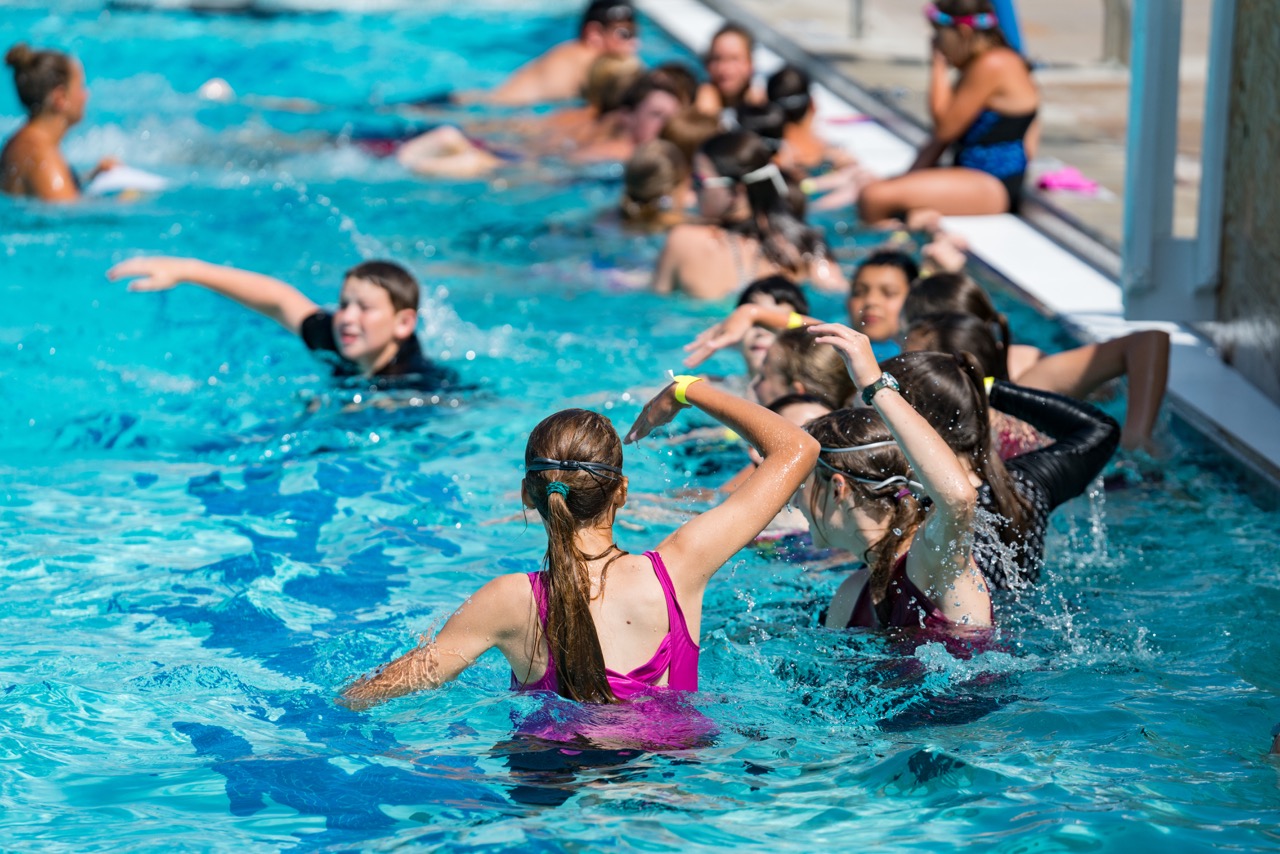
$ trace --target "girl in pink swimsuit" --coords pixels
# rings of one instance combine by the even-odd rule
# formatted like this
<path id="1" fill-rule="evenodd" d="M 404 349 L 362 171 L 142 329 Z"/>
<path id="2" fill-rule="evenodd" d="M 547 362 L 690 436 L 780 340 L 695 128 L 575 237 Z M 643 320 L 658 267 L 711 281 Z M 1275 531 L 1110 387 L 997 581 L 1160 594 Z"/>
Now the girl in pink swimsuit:
<path id="1" fill-rule="evenodd" d="M 757 536 L 789 500 L 818 459 L 818 444 L 800 429 L 766 409 L 691 377 L 679 377 L 647 404 L 627 435 L 627 442 L 640 440 L 688 406 L 695 406 L 733 430 L 759 450 L 764 459 L 753 475 L 721 504 L 684 524 L 650 551 L 637 556 L 620 549 L 614 538 L 614 519 L 626 502 L 628 481 L 623 472 L 622 441 L 606 417 L 586 410 L 566 410 L 548 417 L 532 431 L 526 449 L 522 500 L 541 517 L 549 539 L 542 571 L 502 575 L 485 584 L 454 613 L 435 637 L 349 686 L 342 695 L 346 704 L 361 707 L 447 682 L 495 646 L 510 662 L 515 689 L 551 692 L 582 703 L 615 704 L 642 696 L 697 689 L 697 660 L 703 594 L 708 581 L 722 565 Z"/>

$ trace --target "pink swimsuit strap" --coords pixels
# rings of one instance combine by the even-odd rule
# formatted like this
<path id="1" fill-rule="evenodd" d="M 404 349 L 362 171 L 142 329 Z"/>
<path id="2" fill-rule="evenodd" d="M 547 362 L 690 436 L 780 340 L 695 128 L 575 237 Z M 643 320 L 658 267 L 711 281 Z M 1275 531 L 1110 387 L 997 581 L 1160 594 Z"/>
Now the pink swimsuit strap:
<path id="1" fill-rule="evenodd" d="M 609 669 L 605 671 L 615 695 L 622 699 L 656 689 L 696 691 L 699 647 L 692 639 L 669 574 L 658 552 L 646 552 L 663 591 L 667 607 L 669 629 L 650 660 L 625 674 Z M 521 685 L 516 675 L 511 676 L 513 689 L 559 691 L 554 662 L 548 649 L 548 666 L 542 677 L 532 683 Z M 545 634 L 548 608 L 547 591 L 541 571 L 528 574 L 532 591 L 538 606 L 539 619 Z M 658 684 L 665 674 L 666 686 Z"/>

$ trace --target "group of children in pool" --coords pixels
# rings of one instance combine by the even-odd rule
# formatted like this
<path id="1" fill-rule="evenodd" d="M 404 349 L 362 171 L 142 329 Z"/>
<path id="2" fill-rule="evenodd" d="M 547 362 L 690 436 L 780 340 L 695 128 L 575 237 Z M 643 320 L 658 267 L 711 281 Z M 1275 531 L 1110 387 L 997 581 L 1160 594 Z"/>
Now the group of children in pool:
<path id="1" fill-rule="evenodd" d="M 676 65 L 641 72 L 635 59 L 636 16 L 624 0 L 595 0 L 584 15 L 578 39 L 552 49 L 488 95 L 459 97 L 511 106 L 586 95 L 587 107 L 538 119 L 539 133 L 572 137 L 572 153 L 626 152 L 625 221 L 669 232 L 654 274 L 653 289 L 715 300 L 738 293 L 738 307 L 687 347 L 689 369 L 726 347 L 741 346 L 749 382 L 736 393 L 701 375 L 677 376 L 645 406 L 623 438 L 600 414 L 571 408 L 535 426 L 527 444 L 521 498 L 543 520 L 549 543 L 542 571 L 496 577 L 473 595 L 431 640 L 345 689 L 344 701 L 358 706 L 443 684 L 496 646 L 511 664 L 514 687 L 554 691 L 573 700 L 608 703 L 663 689 L 695 690 L 703 593 L 715 572 L 794 505 L 802 518 L 782 516 L 784 526 L 807 528 L 816 546 L 839 549 L 866 563 L 842 582 L 825 615 L 827 627 L 922 628 L 953 634 L 992 627 L 1001 592 L 1037 583 L 1049 513 L 1091 483 L 1120 443 L 1140 448 L 1149 440 L 1164 388 L 1168 336 L 1150 332 L 1050 356 L 1012 343 L 1007 322 L 980 287 L 956 271 L 921 276 L 914 259 L 890 248 L 864 259 L 848 285 L 819 232 L 804 223 L 805 195 L 829 175 L 853 181 L 851 159 L 814 136 L 808 80 L 796 69 L 784 69 L 761 91 L 753 85 L 750 35 L 732 24 L 716 35 L 707 57 L 708 84 Z M 345 273 L 338 310 L 325 312 L 295 288 L 270 277 L 189 259 L 136 257 L 108 272 L 141 292 L 195 283 L 262 313 L 334 359 L 336 374 L 437 389 L 458 382 L 453 372 L 428 360 L 417 342 L 418 284 L 406 269 L 386 261 L 364 262 Z M 691 406 L 726 426 L 751 448 L 752 463 L 722 489 L 717 503 L 638 556 L 619 549 L 613 527 L 629 496 L 621 446 L 643 439 Z M 1004 45 L 988 0 L 939 0 L 929 11 L 939 57 L 963 71 L 957 89 L 935 68 L 935 143 L 956 140 L 959 111 L 1027 118 L 1035 114 L 1020 77 L 1026 66 Z M 44 198 L 71 199 L 76 185 L 57 144 L 84 111 L 83 71 L 65 54 L 16 48 L 8 56 L 30 118 L 0 156 L 5 191 Z M 925 153 L 903 192 L 864 186 L 884 214 L 910 214 L 927 205 L 954 214 L 956 198 L 1004 193 L 1001 210 L 1016 204 L 1016 188 L 996 174 L 962 167 L 935 170 Z M 1125 428 L 1078 398 L 1122 374 L 1130 378 Z M 799 281 L 848 292 L 848 326 L 813 317 Z M 880 362 L 871 340 L 905 340 L 904 353 Z M 1008 168 L 1009 142 L 984 138 L 961 149 L 1004 146 L 1000 161 Z M 936 196 L 914 195 L 930 176 L 943 179 Z M 429 158 L 415 139 L 403 159 Z"/>

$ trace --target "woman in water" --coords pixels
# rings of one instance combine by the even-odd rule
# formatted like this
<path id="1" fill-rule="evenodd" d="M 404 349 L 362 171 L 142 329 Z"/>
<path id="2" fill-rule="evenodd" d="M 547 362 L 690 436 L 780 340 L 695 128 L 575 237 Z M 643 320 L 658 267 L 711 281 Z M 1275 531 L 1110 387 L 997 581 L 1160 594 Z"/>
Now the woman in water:
<path id="1" fill-rule="evenodd" d="M 511 664 L 513 688 L 551 691 L 580 702 L 612 703 L 657 689 L 695 690 L 703 593 L 713 574 L 742 547 L 750 543 L 788 501 L 814 464 L 818 445 L 801 430 L 773 413 L 691 377 L 680 377 L 646 405 L 625 439 L 635 443 L 690 404 L 739 433 L 761 452 L 763 460 L 756 473 L 716 507 L 687 522 L 644 555 L 628 554 L 616 545 L 614 523 L 627 498 L 628 481 L 623 473 L 622 442 L 605 416 L 582 410 L 565 410 L 543 420 L 531 434 L 526 448 L 522 500 L 541 517 L 549 539 L 542 572 L 502 575 L 483 586 L 458 609 L 432 641 L 418 647 L 348 687 L 343 696 L 349 704 L 363 706 L 449 682 L 490 648 L 497 647 Z"/>
<path id="2" fill-rule="evenodd" d="M 989 0 L 939 0 L 925 9 L 934 31 L 928 104 L 935 128 L 909 171 L 902 176 L 869 184 L 861 190 L 857 204 L 862 221 L 872 223 L 903 216 L 914 209 L 933 209 L 945 215 L 977 215 L 1018 211 L 1028 159 L 1024 139 L 1036 116 L 1040 97 L 1025 60 L 1007 45 Z M 937 164 L 948 147 L 954 146 L 954 165 L 940 168 Z M 954 86 L 950 80 L 951 67 L 961 72 Z"/>
<path id="3" fill-rule="evenodd" d="M 81 191 L 80 182 L 61 152 L 60 145 L 67 132 L 82 119 L 88 98 L 83 68 L 75 59 L 65 53 L 49 50 L 34 50 L 24 44 L 16 44 L 8 52 L 4 60 L 13 70 L 18 97 L 28 113 L 28 120 L 6 143 L 0 155 L 0 190 L 11 195 L 32 197 L 47 201 L 70 201 L 79 198 Z M 103 159 L 89 176 L 89 180 L 117 164 L 113 159 Z"/>
<path id="4" fill-rule="evenodd" d="M 826 243 L 818 231 L 805 225 L 792 210 L 789 184 L 772 160 L 772 151 L 756 134 L 740 131 L 717 135 L 706 143 L 693 158 L 693 179 L 704 224 L 683 224 L 670 231 L 654 272 L 653 289 L 661 294 L 679 290 L 697 299 L 719 299 L 739 291 L 753 281 L 776 273 L 796 279 L 808 278 L 823 288 L 844 286 L 837 266 L 827 260 Z"/>
<path id="5" fill-rule="evenodd" d="M 745 103 L 760 103 L 764 101 L 762 94 L 752 88 L 754 69 L 752 56 L 755 44 L 753 36 L 741 25 L 731 22 L 725 24 L 713 37 L 704 62 L 709 80 L 698 89 L 695 104 L 700 111 L 721 121 L 723 127 L 730 128 L 734 126 L 732 110 Z"/>
<path id="6" fill-rule="evenodd" d="M 867 337 L 841 324 L 822 324 L 807 329 L 820 344 L 833 346 L 840 354 L 867 407 L 839 410 L 809 423 L 805 429 L 822 445 L 817 467 L 805 483 L 797 502 L 808 521 L 815 546 L 841 548 L 863 556 L 868 568 L 853 573 L 837 590 L 826 616 L 827 627 L 986 627 L 994 624 L 990 588 L 973 558 L 973 532 L 979 484 L 935 429 L 902 395 L 895 380 L 879 368 Z"/>

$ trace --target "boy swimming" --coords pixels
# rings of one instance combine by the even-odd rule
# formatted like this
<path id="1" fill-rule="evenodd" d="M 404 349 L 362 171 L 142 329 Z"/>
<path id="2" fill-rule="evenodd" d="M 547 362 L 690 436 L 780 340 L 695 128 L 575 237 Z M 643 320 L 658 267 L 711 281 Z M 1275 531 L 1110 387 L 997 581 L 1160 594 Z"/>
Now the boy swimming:
<path id="1" fill-rule="evenodd" d="M 302 339 L 310 350 L 330 354 L 335 378 L 365 377 L 375 386 L 436 390 L 457 384 L 456 372 L 431 362 L 423 353 L 415 333 L 418 319 L 419 285 L 412 275 L 400 265 L 386 261 L 366 261 L 345 272 L 337 311 L 327 312 L 291 285 L 265 275 L 188 258 L 140 257 L 117 264 L 106 273 L 110 280 L 131 279 L 130 291 L 163 291 L 184 282 L 196 284 L 227 297 L 271 319 Z"/>

